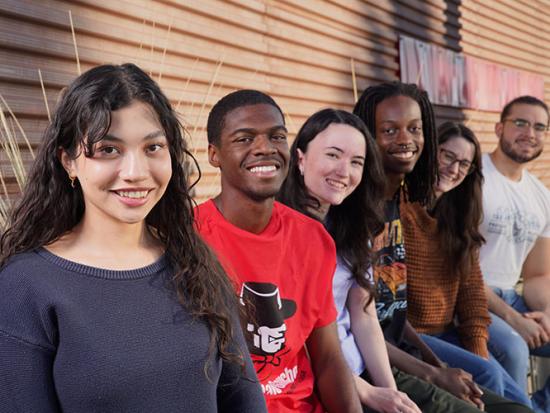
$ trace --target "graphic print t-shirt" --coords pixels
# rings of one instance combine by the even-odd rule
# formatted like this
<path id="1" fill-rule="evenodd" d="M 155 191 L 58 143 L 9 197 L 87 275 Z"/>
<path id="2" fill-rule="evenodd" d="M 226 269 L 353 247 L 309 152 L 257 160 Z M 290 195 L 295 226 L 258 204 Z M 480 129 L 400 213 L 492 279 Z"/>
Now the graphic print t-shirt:
<path id="1" fill-rule="evenodd" d="M 483 190 L 483 221 L 479 229 L 486 240 L 480 250 L 480 262 L 483 275 L 486 282 L 489 286 L 505 289 L 513 289 L 520 277 L 523 264 L 538 238 L 550 238 L 550 191 L 535 177 L 525 170 L 519 182 L 512 181 L 501 174 L 494 165 L 489 154 L 484 154 L 482 159 L 484 179 Z"/>
<path id="2" fill-rule="evenodd" d="M 374 270 L 374 275 L 377 292 L 376 307 L 379 320 L 386 340 L 398 346 L 402 342 L 404 324 L 406 320 L 407 304 L 406 292 L 407 278 L 405 259 L 405 249 L 399 210 L 400 196 L 398 192 L 395 197 L 385 203 L 385 227 L 383 232 L 375 239 L 374 248 L 378 253 L 378 260 Z"/>
<path id="3" fill-rule="evenodd" d="M 194 209 L 197 227 L 203 238 L 215 252 L 228 274 L 235 280 L 241 304 L 248 312 L 248 317 L 241 323 L 247 342 L 270 412 L 323 412 L 322 406 L 314 393 L 314 376 L 304 346 L 306 340 L 314 329 L 325 326 L 335 321 L 336 313 L 332 292 L 332 278 L 336 263 L 336 255 L 334 243 L 321 224 L 279 203 L 275 203 L 271 220 L 262 233 L 254 234 L 243 230 L 229 223 L 217 209 L 212 199 Z"/>

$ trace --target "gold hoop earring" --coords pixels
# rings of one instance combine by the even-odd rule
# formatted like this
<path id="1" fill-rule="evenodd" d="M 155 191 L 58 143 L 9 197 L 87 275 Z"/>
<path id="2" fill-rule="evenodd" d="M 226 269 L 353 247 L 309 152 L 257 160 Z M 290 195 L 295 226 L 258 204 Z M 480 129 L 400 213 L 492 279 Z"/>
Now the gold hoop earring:
<path id="1" fill-rule="evenodd" d="M 75 181 L 76 177 L 69 176 L 71 188 L 72 187 L 74 190 L 75 186 Z"/>

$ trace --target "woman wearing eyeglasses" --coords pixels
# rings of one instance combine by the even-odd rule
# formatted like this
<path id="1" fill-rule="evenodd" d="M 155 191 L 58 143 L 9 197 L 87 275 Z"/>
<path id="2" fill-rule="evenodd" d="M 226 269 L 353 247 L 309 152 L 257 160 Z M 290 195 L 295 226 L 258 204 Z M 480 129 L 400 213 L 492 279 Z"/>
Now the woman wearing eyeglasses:
<path id="1" fill-rule="evenodd" d="M 484 240 L 478 229 L 482 216 L 482 205 L 481 188 L 483 177 L 481 171 L 481 152 L 479 143 L 471 130 L 463 125 L 447 121 L 438 128 L 438 177 L 435 189 L 436 201 L 429 210 L 417 204 L 406 204 L 401 211 L 407 256 L 408 286 L 408 319 L 439 358 L 453 367 L 461 367 L 475 377 L 487 371 L 485 367 L 490 362 L 502 372 L 503 389 L 501 394 L 508 398 L 530 405 L 525 391 L 516 386 L 494 358 L 490 356 L 487 345 L 490 319 L 479 262 L 479 249 Z"/>

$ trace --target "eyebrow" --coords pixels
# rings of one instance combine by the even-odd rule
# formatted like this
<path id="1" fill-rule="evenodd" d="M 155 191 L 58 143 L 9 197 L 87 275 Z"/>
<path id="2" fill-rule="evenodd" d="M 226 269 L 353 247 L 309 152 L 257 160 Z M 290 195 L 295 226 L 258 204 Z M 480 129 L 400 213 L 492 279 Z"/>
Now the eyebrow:
<path id="1" fill-rule="evenodd" d="M 394 123 L 400 121 L 400 119 L 383 119 L 385 120 L 381 120 L 380 123 Z M 422 121 L 422 118 L 416 118 L 409 120 L 409 122 L 418 121 Z"/>
<path id="2" fill-rule="evenodd" d="M 144 136 L 142 140 L 149 140 L 154 139 L 161 136 L 165 136 L 165 132 L 162 130 L 158 130 L 150 133 Z M 117 142 L 123 142 L 123 139 L 111 134 L 105 134 L 102 140 L 107 140 Z"/>
<path id="3" fill-rule="evenodd" d="M 456 160 L 460 162 L 464 162 L 473 163 L 474 161 L 474 159 L 470 160 L 463 158 L 458 158 L 458 157 L 456 153 L 450 150 L 440 147 L 439 150 L 452 154 L 456 159 Z M 475 155 L 474 156 L 475 158 Z"/>
<path id="4" fill-rule="evenodd" d="M 326 147 L 326 149 L 332 149 L 337 151 L 341 153 L 345 153 L 344 152 L 341 148 L 334 146 L 328 146 L 330 147 Z M 353 158 L 359 158 L 364 160 L 365 158 L 365 156 L 357 155 L 352 157 Z"/>
<path id="5" fill-rule="evenodd" d="M 230 135 L 234 135 L 238 133 L 256 133 L 258 129 L 250 128 L 239 128 L 230 133 L 232 134 Z M 270 133 L 281 130 L 288 134 L 287 128 L 283 125 L 280 125 L 272 127 L 267 131 Z"/>

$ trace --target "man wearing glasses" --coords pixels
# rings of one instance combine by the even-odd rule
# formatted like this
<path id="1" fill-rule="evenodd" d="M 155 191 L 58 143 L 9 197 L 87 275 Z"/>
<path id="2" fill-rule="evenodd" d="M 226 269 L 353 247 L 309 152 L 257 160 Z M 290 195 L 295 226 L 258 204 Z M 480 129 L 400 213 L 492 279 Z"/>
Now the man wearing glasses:
<path id="1" fill-rule="evenodd" d="M 486 285 L 486 292 L 493 322 L 489 328 L 489 350 L 518 383 L 526 388 L 529 353 L 550 358 L 550 191 L 536 178 L 526 170 L 527 164 L 542 153 L 549 122 L 549 111 L 547 105 L 536 97 L 522 96 L 511 101 L 504 108 L 495 129 L 499 144 L 492 153 L 483 155 L 484 176 L 483 197 L 484 219 L 481 226 L 481 231 L 487 242 L 480 250 L 480 262 Z M 550 412 L 550 378 L 548 378 L 545 387 L 532 397 L 535 411 Z M 521 275 L 524 281 L 523 295 L 518 294 L 515 289 Z"/>

